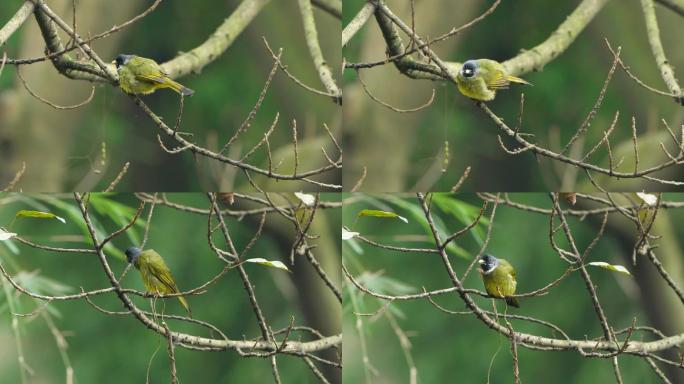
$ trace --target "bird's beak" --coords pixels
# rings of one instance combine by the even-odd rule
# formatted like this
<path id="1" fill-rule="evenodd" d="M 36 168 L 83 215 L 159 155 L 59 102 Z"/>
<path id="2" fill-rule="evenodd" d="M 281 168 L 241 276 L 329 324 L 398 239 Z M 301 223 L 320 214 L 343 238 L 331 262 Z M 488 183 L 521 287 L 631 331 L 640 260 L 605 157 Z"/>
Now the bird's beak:
<path id="1" fill-rule="evenodd" d="M 112 64 L 116 65 L 116 60 L 113 60 L 109 63 Z"/>
<path id="2" fill-rule="evenodd" d="M 484 260 L 480 259 L 478 261 L 479 264 L 484 264 Z"/>

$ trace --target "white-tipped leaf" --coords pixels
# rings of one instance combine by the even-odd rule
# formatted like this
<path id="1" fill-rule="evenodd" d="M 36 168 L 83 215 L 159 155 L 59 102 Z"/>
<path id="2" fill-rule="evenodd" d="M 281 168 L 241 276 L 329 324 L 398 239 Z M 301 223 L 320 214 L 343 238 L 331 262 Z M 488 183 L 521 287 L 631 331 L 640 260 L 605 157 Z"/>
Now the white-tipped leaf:
<path id="1" fill-rule="evenodd" d="M 63 223 L 67 223 L 65 219 L 54 214 L 53 213 L 37 211 L 29 210 L 21 210 L 16 213 L 15 217 L 20 218 L 30 218 L 51 219 L 55 219 Z"/>
<path id="2" fill-rule="evenodd" d="M 302 203 L 308 207 L 313 207 L 316 199 L 314 195 L 299 192 L 295 192 L 294 194 Z"/>
<path id="3" fill-rule="evenodd" d="M 262 258 L 251 258 L 253 259 L 248 259 L 244 261 L 246 262 L 253 263 L 266 266 L 275 268 L 283 270 L 290 272 L 290 271 L 285 264 L 280 261 L 272 261 Z"/>
<path id="4" fill-rule="evenodd" d="M 400 220 L 406 223 L 408 223 L 407 219 L 395 213 L 380 210 L 376 210 L 364 209 L 357 214 L 357 217 L 362 217 L 366 216 L 382 218 L 395 218 Z"/>
<path id="5" fill-rule="evenodd" d="M 620 265 L 614 265 L 604 262 L 591 262 L 587 264 L 590 265 L 595 266 L 614 271 L 626 274 L 631 276 L 631 273 L 624 266 Z"/>
<path id="6" fill-rule="evenodd" d="M 5 241 L 10 239 L 17 235 L 16 233 L 7 232 L 2 229 L 0 229 L 0 241 Z"/>
<path id="7" fill-rule="evenodd" d="M 355 232 L 349 231 L 344 228 L 342 228 L 342 240 L 349 240 L 359 235 L 359 232 Z"/>
<path id="8" fill-rule="evenodd" d="M 643 192 L 637 192 L 636 195 L 646 204 L 650 206 L 655 206 L 657 203 L 658 197 L 654 194 L 647 193 Z"/>

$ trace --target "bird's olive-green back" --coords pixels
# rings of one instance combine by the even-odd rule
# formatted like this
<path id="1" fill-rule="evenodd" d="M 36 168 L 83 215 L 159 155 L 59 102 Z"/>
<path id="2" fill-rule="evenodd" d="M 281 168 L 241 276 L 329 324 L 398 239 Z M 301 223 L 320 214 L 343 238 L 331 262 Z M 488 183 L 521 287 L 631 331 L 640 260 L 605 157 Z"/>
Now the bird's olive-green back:
<path id="1" fill-rule="evenodd" d="M 150 292 L 156 292 L 162 294 L 171 294 L 180 292 L 170 270 L 167 266 L 162 257 L 155 250 L 149 249 L 142 252 L 134 264 L 140 271 L 143 282 L 146 288 Z M 191 311 L 188 302 L 181 295 L 177 298 L 191 315 Z"/>
<path id="2" fill-rule="evenodd" d="M 178 291 L 175 281 L 169 269 L 160 255 L 155 251 L 150 249 L 142 252 L 136 262 L 136 267 L 140 270 L 143 282 L 147 289 L 152 292 L 158 292 L 163 294 L 174 293 Z"/>
<path id="3" fill-rule="evenodd" d="M 159 76 L 163 75 L 163 72 L 158 64 L 153 60 L 148 58 L 144 58 L 139 56 L 134 56 L 123 66 L 138 76 Z"/>

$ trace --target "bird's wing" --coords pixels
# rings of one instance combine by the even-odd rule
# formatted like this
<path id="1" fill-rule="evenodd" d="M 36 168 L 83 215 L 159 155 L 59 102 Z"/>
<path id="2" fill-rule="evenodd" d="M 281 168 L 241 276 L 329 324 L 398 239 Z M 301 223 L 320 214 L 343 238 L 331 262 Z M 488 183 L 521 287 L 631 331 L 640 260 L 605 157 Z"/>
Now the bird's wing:
<path id="1" fill-rule="evenodd" d="M 493 70 L 489 81 L 486 81 L 488 88 L 495 90 L 504 89 L 508 89 L 510 82 L 504 72 L 500 70 Z"/>
<path id="2" fill-rule="evenodd" d="M 166 76 L 160 68 L 157 63 L 150 59 L 143 58 L 139 58 L 137 63 L 133 65 L 135 67 L 132 71 L 135 75 L 137 80 L 158 83 L 163 84 Z"/>
<path id="3" fill-rule="evenodd" d="M 151 274 L 169 290 L 169 292 L 161 292 L 164 293 L 175 293 L 179 291 L 169 269 L 166 265 L 163 259 L 156 251 L 152 250 L 145 251 L 150 259 L 150 262 L 146 263 Z"/>
<path id="4" fill-rule="evenodd" d="M 164 83 L 164 79 L 163 75 L 136 75 L 136 79 L 140 81 L 144 81 L 157 83 L 162 84 Z"/>

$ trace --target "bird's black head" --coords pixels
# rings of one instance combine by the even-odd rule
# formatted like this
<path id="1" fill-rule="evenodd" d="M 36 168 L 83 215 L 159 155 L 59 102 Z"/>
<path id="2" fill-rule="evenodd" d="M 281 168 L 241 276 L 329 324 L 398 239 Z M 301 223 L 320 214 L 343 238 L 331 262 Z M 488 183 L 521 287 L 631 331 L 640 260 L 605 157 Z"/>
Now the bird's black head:
<path id="1" fill-rule="evenodd" d="M 126 256 L 129 263 L 134 263 L 140 255 L 140 253 L 143 251 L 139 248 L 135 247 L 130 247 L 125 250 L 125 252 Z"/>
<path id="2" fill-rule="evenodd" d="M 126 64 L 132 57 L 132 55 L 120 54 L 115 58 L 115 64 L 117 68 L 117 69 L 121 66 Z"/>
<path id="3" fill-rule="evenodd" d="M 471 78 L 475 76 L 477 72 L 478 66 L 477 62 L 474 60 L 467 60 L 463 65 L 461 69 L 461 75 L 465 78 Z"/>
<path id="4" fill-rule="evenodd" d="M 485 254 L 477 261 L 480 265 L 480 270 L 485 274 L 491 273 L 494 269 L 498 266 L 499 262 L 497 258 L 489 254 Z"/>

